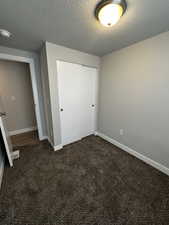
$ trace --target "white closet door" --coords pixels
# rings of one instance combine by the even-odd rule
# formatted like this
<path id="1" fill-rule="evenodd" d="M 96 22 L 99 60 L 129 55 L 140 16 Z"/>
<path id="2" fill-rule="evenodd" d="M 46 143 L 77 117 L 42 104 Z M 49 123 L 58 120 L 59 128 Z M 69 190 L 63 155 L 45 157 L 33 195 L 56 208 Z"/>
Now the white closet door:
<path id="1" fill-rule="evenodd" d="M 94 88 L 94 84 L 95 78 L 91 74 L 88 68 L 80 65 L 65 62 L 57 61 L 58 80 L 60 112 L 61 128 L 62 144 L 65 145 L 76 141 L 84 137 L 93 133 L 94 131 L 94 126 L 95 122 L 93 118 L 94 118 L 94 109 L 95 101 L 94 103 L 95 97 L 93 96 Z"/>
<path id="2" fill-rule="evenodd" d="M 85 118 L 83 126 L 83 137 L 93 134 L 95 130 L 96 124 L 96 102 L 97 80 L 97 70 L 94 68 L 83 66 L 82 67 L 83 75 L 82 73 L 83 81 L 83 85 L 81 88 L 83 89 L 85 101 L 83 103 L 84 111 L 81 113 L 83 113 L 83 117 Z"/>

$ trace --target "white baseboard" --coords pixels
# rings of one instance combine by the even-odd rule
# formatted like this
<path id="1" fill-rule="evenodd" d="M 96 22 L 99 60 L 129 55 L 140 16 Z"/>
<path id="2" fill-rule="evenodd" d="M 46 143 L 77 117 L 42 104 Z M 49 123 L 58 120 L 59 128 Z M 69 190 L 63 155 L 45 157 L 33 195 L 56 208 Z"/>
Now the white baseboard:
<path id="1" fill-rule="evenodd" d="M 56 145 L 58 146 L 54 146 L 54 151 L 57 151 L 63 148 L 63 146 L 61 145 Z"/>
<path id="2" fill-rule="evenodd" d="M 20 130 L 11 131 L 9 132 L 10 136 L 19 134 L 24 133 L 31 131 L 33 131 L 37 129 L 37 127 L 28 127 L 30 128 L 18 129 Z"/>
<path id="3" fill-rule="evenodd" d="M 53 148 L 53 143 L 52 142 L 48 136 L 42 136 L 40 139 L 40 141 L 44 140 L 48 140 L 48 141 L 51 145 Z"/>
<path id="4" fill-rule="evenodd" d="M 18 150 L 16 150 L 12 152 L 11 155 L 11 156 L 13 160 L 18 159 L 19 159 L 20 155 L 20 151 Z"/>
<path id="5" fill-rule="evenodd" d="M 99 134 L 96 130 L 94 133 L 95 136 L 99 136 Z"/>
<path id="6" fill-rule="evenodd" d="M 106 135 L 99 132 L 95 132 L 95 135 L 97 135 L 107 141 L 111 143 L 116 146 L 132 155 L 148 164 L 164 173 L 169 176 L 169 168 L 168 168 L 161 164 L 141 154 L 132 149 L 127 146 L 122 144 L 115 140 L 107 136 Z"/>
<path id="7" fill-rule="evenodd" d="M 48 137 L 46 136 L 42 136 L 40 139 L 39 137 L 40 141 L 47 140 L 48 140 Z"/>
<path id="8" fill-rule="evenodd" d="M 53 143 L 49 137 L 47 137 L 47 139 L 50 144 L 53 148 L 54 150 L 54 146 Z"/>
<path id="9" fill-rule="evenodd" d="M 53 143 L 48 136 L 44 136 L 40 139 L 43 140 L 48 140 L 48 141 L 51 145 L 53 147 L 54 151 L 57 151 L 63 148 L 63 146 L 61 144 L 56 146 L 53 145 Z"/>
<path id="10" fill-rule="evenodd" d="M 4 169 L 5 161 L 4 163 L 4 158 L 3 158 L 1 163 L 0 170 L 0 189 L 1 187 L 3 177 Z"/>

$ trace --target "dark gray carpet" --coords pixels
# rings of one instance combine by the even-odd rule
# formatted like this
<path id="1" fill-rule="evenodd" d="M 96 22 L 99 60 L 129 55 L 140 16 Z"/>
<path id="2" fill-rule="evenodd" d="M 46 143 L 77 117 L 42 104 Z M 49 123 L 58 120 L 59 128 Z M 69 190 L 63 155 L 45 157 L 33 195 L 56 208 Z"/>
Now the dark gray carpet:
<path id="1" fill-rule="evenodd" d="M 22 150 L 20 159 L 15 161 L 14 169 L 6 167 L 0 196 L 0 225 L 6 225 L 10 224 L 15 225 L 169 225 L 169 177 L 156 170 L 103 140 L 94 136 L 90 136 L 76 143 L 67 146 L 57 152 L 53 152 L 47 142 L 43 142 L 39 145 L 27 146 Z"/>

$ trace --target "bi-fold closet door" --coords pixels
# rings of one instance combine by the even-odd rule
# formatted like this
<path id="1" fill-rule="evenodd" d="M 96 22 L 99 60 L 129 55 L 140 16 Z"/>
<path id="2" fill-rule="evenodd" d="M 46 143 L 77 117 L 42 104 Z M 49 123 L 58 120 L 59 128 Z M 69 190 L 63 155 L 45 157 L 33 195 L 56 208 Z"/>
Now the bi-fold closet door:
<path id="1" fill-rule="evenodd" d="M 76 141 L 86 136 L 93 134 L 96 128 L 96 111 L 97 105 L 96 107 L 97 101 L 97 69 L 88 67 L 82 65 L 65 62 L 61 61 L 57 61 L 58 86 L 59 94 L 60 118 L 61 126 L 61 130 L 62 146 Z"/>

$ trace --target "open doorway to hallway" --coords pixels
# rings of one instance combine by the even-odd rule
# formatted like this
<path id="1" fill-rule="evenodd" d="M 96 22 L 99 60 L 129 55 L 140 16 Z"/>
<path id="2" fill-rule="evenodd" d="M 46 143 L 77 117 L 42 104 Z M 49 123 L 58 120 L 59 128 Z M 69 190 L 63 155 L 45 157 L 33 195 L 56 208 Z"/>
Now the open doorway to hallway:
<path id="1" fill-rule="evenodd" d="M 30 73 L 29 64 L 25 63 L 6 60 L 0 60 L 0 93 L 3 103 L 6 114 L 7 127 L 11 136 L 12 142 L 15 148 L 29 143 L 33 143 L 38 141 L 37 126 L 35 110 L 35 106 L 33 97 L 33 93 Z"/>

